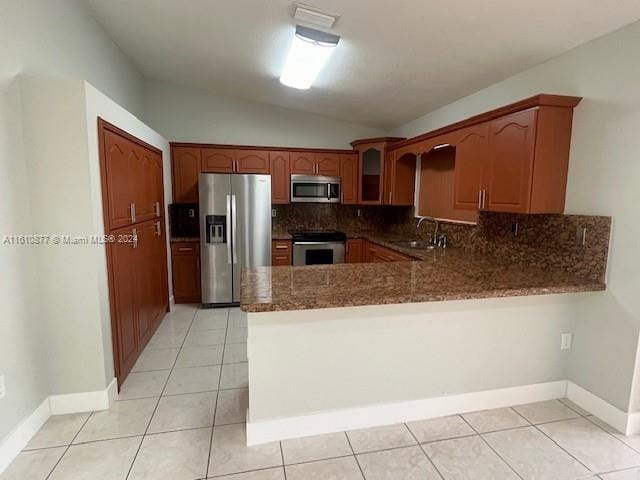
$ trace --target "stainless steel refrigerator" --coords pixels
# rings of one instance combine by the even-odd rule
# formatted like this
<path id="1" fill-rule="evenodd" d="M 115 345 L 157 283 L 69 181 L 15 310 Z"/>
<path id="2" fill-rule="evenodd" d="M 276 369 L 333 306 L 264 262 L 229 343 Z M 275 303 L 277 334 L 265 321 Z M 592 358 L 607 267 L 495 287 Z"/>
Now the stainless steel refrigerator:
<path id="1" fill-rule="evenodd" d="M 201 245 L 201 271 L 202 303 L 206 306 L 222 306 L 236 304 L 240 302 L 240 283 L 242 267 L 271 266 L 271 180 L 269 175 L 238 175 L 201 173 L 199 177 L 199 202 Z"/>

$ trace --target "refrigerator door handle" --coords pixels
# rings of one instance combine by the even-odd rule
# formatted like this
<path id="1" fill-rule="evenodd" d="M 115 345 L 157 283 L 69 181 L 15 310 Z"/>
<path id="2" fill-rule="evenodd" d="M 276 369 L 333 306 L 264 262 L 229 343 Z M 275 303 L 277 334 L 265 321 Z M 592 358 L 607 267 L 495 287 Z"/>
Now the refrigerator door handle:
<path id="1" fill-rule="evenodd" d="M 231 231 L 231 224 L 232 220 L 231 213 L 231 196 L 227 194 L 226 199 L 226 226 L 227 232 Z M 226 237 L 227 249 L 228 264 L 232 264 L 232 243 L 230 239 Z"/>
<path id="2" fill-rule="evenodd" d="M 231 195 L 231 202 L 232 224 L 232 232 L 233 254 L 233 263 L 236 264 L 237 262 L 237 241 L 236 236 L 237 230 L 237 225 L 236 202 L 236 195 Z"/>

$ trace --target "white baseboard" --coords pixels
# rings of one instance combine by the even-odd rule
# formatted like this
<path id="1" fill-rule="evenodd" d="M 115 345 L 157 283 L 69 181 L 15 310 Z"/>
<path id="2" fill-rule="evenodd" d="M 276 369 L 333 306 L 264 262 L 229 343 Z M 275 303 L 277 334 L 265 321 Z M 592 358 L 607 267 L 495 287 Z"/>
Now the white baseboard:
<path id="1" fill-rule="evenodd" d="M 570 381 L 567 381 L 567 397 L 576 404 L 605 422 L 609 425 L 625 435 L 629 435 L 633 433 L 630 428 L 634 422 L 636 429 L 640 426 L 638 419 L 633 422 L 630 420 L 638 414 L 629 414 L 621 410 L 580 386 Z"/>
<path id="2" fill-rule="evenodd" d="M 117 383 L 114 377 L 106 389 L 97 391 L 60 395 L 53 395 L 49 397 L 51 414 L 54 415 L 84 412 L 109 409 L 112 406 L 117 394 Z"/>
<path id="3" fill-rule="evenodd" d="M 45 397 L 45 400 L 24 420 L 11 432 L 4 438 L 0 444 L 0 475 L 6 469 L 16 456 L 20 453 L 51 415 L 50 410 L 49 399 Z"/>
<path id="4" fill-rule="evenodd" d="M 0 442 L 0 474 L 4 471 L 17 455 L 21 452 L 31 439 L 48 419 L 52 415 L 75 413 L 109 409 L 117 397 L 117 382 L 115 377 L 104 390 L 62 395 L 53 395 L 46 398 L 36 410 L 32 413 Z"/>
<path id="5" fill-rule="evenodd" d="M 247 426 L 247 445 L 254 445 L 287 439 L 412 421 L 482 410 L 566 397 L 567 381 L 558 381 L 440 397 L 387 404 L 366 406 L 279 419 L 255 421 L 250 421 L 249 411 Z"/>

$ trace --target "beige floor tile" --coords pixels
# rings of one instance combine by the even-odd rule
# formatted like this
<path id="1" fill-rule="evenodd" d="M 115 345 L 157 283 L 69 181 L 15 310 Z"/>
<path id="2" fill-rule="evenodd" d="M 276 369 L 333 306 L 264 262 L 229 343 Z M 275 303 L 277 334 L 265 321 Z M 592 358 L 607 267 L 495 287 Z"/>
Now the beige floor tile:
<path id="1" fill-rule="evenodd" d="M 199 310 L 195 315 L 191 329 L 193 331 L 215 330 L 220 329 L 226 329 L 229 314 L 228 309 L 224 308 L 225 309 L 209 309 Z"/>
<path id="2" fill-rule="evenodd" d="M 234 363 L 238 363 L 247 362 L 247 347 L 246 343 L 239 343 L 235 344 L 229 344 L 225 345 L 224 352 L 223 364 Z"/>
<path id="3" fill-rule="evenodd" d="M 596 473 L 608 472 L 640 466 L 640 455 L 611 435 L 583 417 L 577 419 L 539 425 L 539 428 L 570 454 Z"/>
<path id="4" fill-rule="evenodd" d="M 149 350 L 145 349 L 141 354 L 131 371 L 134 372 L 142 372 L 160 370 L 167 370 L 173 368 L 175 362 L 178 355 L 179 349 L 167 349 Z"/>
<path id="5" fill-rule="evenodd" d="M 216 401 L 217 392 L 196 393 L 162 397 L 150 423 L 148 433 L 155 433 L 196 428 L 212 427 Z"/>
<path id="6" fill-rule="evenodd" d="M 229 318 L 228 327 L 236 327 L 247 328 L 247 314 L 239 309 L 241 308 L 231 308 L 229 314 Z"/>
<path id="7" fill-rule="evenodd" d="M 55 447 L 69 445 L 85 423 L 89 417 L 90 413 L 82 413 L 78 414 L 58 415 L 50 417 L 26 446 L 26 450 Z"/>
<path id="8" fill-rule="evenodd" d="M 462 415 L 467 422 L 480 433 L 496 431 L 519 427 L 528 426 L 530 423 L 517 413 L 512 408 L 498 408 L 500 409 L 485 410 Z"/>
<path id="9" fill-rule="evenodd" d="M 347 434 L 353 450 L 356 454 L 379 450 L 415 445 L 416 441 L 404 424 L 391 425 L 357 430 L 348 431 Z"/>
<path id="10" fill-rule="evenodd" d="M 226 330 L 207 330 L 205 331 L 190 331 L 186 337 L 184 344 L 185 347 L 209 346 L 216 345 L 223 345 L 225 342 Z"/>
<path id="11" fill-rule="evenodd" d="M 157 398 L 146 398 L 142 399 L 121 401 L 115 402 L 110 409 L 93 413 L 75 439 L 73 443 L 82 443 L 92 441 L 113 439 L 123 437 L 144 435 L 157 403 Z"/>
<path id="12" fill-rule="evenodd" d="M 192 324 L 192 317 L 182 316 L 177 316 L 167 315 L 158 327 L 155 333 L 160 333 L 187 332 Z"/>
<path id="13" fill-rule="evenodd" d="M 245 424 L 214 427 L 209 470 L 209 476 L 216 476 L 280 466 L 283 464 L 279 442 L 274 442 L 250 447 L 246 446 Z"/>
<path id="14" fill-rule="evenodd" d="M 186 332 L 179 332 L 175 331 L 173 332 L 156 332 L 149 342 L 145 348 L 146 350 L 165 349 L 169 348 L 172 349 L 181 347 L 184 340 L 186 336 Z"/>
<path id="15" fill-rule="evenodd" d="M 281 441 L 285 464 L 292 464 L 320 460 L 344 456 L 352 455 L 352 451 L 347 438 L 344 432 L 300 438 Z"/>
<path id="16" fill-rule="evenodd" d="M 231 327 L 227 329 L 227 334 L 225 343 L 227 344 L 242 343 L 246 343 L 247 339 L 247 335 L 248 329 L 243 327 Z"/>
<path id="17" fill-rule="evenodd" d="M 485 434 L 484 437 L 499 455 L 525 480 L 544 480 L 548 479 L 561 480 L 572 480 L 590 476 L 591 472 L 581 464 L 565 452 L 546 436 L 534 427 L 524 427 L 515 429 Z"/>
<path id="18" fill-rule="evenodd" d="M 58 447 L 29 451 L 25 451 L 20 453 L 0 476 L 0 480 L 45 480 L 65 451 L 67 447 Z"/>
<path id="19" fill-rule="evenodd" d="M 620 471 L 599 475 L 602 480 L 640 480 L 640 469 L 631 469 L 629 470 Z"/>
<path id="20" fill-rule="evenodd" d="M 171 373 L 163 395 L 171 395 L 189 393 L 194 393 L 217 390 L 220 373 L 220 366 L 205 366 L 201 367 L 175 368 Z"/>
<path id="21" fill-rule="evenodd" d="M 120 439 L 95 442 L 71 446 L 51 474 L 48 480 L 125 480 L 138 450 L 143 437 L 131 437 Z"/>
<path id="22" fill-rule="evenodd" d="M 407 425 L 416 437 L 419 442 L 422 443 L 453 438 L 470 435 L 475 433 L 463 419 L 459 415 L 436 418 L 407 423 Z"/>
<path id="23" fill-rule="evenodd" d="M 446 480 L 518 480 L 518 476 L 504 463 L 478 435 L 473 437 L 465 437 L 426 444 L 422 445 L 425 451 L 436 467 Z"/>
<path id="24" fill-rule="evenodd" d="M 222 480 L 285 480 L 284 470 L 281 466 L 277 468 L 273 468 L 243 473 L 228 475 L 223 476 L 225 477 L 216 477 Z"/>
<path id="25" fill-rule="evenodd" d="M 222 364 L 223 351 L 224 347 L 223 345 L 215 345 L 217 346 L 195 347 L 183 347 L 181 350 L 175 365 L 178 368 L 201 366 L 218 365 Z"/>
<path id="26" fill-rule="evenodd" d="M 215 414 L 215 425 L 223 425 L 237 423 L 242 423 L 246 421 L 246 412 L 249 405 L 249 394 L 248 389 L 232 389 L 228 390 L 220 390 L 218 394 L 218 402 Z"/>
<path id="27" fill-rule="evenodd" d="M 288 466 L 285 467 L 287 480 L 364 480 L 354 456 L 346 457 Z"/>
<path id="28" fill-rule="evenodd" d="M 206 474 L 211 434 L 211 429 L 201 429 L 157 434 L 145 436 L 130 473 L 128 480 L 192 480 L 204 478 Z"/>
<path id="29" fill-rule="evenodd" d="M 517 412 L 530 422 L 534 424 L 538 424 L 563 420 L 571 419 L 579 417 L 579 414 L 569 408 L 557 400 L 551 400 L 549 401 L 539 402 L 517 406 L 513 407 Z"/>
<path id="30" fill-rule="evenodd" d="M 358 461 L 367 480 L 441 480 L 441 478 L 422 450 L 418 446 L 410 447 L 376 452 L 358 455 Z"/>
<path id="31" fill-rule="evenodd" d="M 121 388 L 118 394 L 118 400 L 124 400 L 151 397 L 159 397 L 168 379 L 170 370 L 161 371 L 130 373 Z"/>
<path id="32" fill-rule="evenodd" d="M 614 428 L 602 420 L 594 416 L 588 416 L 587 419 L 591 422 L 598 426 L 618 439 L 633 449 L 640 452 L 640 435 L 631 435 L 627 436 L 619 432 Z"/>
<path id="33" fill-rule="evenodd" d="M 590 413 L 576 404 L 572 401 L 567 398 L 563 398 L 563 399 L 558 400 L 566 406 L 570 408 L 580 415 L 583 416 L 587 416 L 591 415 Z"/>
<path id="34" fill-rule="evenodd" d="M 227 364 L 222 366 L 222 372 L 220 382 L 220 389 L 227 389 L 248 388 L 248 363 L 240 363 L 238 364 Z"/>

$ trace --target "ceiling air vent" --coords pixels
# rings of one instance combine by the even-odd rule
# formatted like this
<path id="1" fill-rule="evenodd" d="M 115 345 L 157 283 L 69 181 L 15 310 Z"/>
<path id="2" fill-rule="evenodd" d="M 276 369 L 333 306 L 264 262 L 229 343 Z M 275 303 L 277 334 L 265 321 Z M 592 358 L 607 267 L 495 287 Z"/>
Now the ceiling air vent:
<path id="1" fill-rule="evenodd" d="M 333 27 L 338 17 L 334 15 L 327 14 L 307 5 L 299 4 L 294 4 L 294 10 L 293 17 L 300 22 L 330 29 Z"/>

